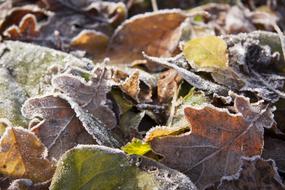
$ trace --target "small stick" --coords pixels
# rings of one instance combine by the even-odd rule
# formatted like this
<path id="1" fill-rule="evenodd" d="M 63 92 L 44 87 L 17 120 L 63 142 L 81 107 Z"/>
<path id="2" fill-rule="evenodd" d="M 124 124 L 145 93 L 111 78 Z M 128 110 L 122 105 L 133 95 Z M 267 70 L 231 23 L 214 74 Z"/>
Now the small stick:
<path id="1" fill-rule="evenodd" d="M 158 7 L 157 2 L 156 0 L 151 0 L 152 7 L 153 11 L 158 11 Z"/>

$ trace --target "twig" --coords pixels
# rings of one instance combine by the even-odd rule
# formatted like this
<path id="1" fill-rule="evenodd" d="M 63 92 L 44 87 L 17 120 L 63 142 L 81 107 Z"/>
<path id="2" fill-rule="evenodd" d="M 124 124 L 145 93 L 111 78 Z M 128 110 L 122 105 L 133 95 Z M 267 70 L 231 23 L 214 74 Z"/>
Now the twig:
<path id="1" fill-rule="evenodd" d="M 156 0 L 151 0 L 152 7 L 153 11 L 158 11 L 158 7 L 157 2 Z"/>

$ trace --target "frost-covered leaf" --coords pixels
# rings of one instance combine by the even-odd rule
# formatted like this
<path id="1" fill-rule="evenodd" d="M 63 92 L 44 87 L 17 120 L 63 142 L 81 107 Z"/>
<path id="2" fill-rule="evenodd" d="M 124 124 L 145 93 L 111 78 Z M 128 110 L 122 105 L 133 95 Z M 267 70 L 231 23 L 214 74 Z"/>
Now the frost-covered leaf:
<path id="1" fill-rule="evenodd" d="M 235 103 L 236 114 L 230 114 L 227 110 L 216 108 L 212 106 L 205 106 L 201 108 L 193 107 L 189 107 L 185 108 L 185 115 L 191 126 L 191 133 L 175 136 L 156 138 L 150 142 L 153 151 L 163 156 L 162 162 L 168 166 L 176 169 L 188 175 L 199 188 L 203 188 L 208 185 L 217 181 L 224 175 L 231 175 L 235 173 L 239 167 L 238 162 L 241 156 L 252 156 L 262 154 L 263 144 L 264 127 L 269 128 L 273 125 L 272 113 L 270 109 L 262 106 L 259 101 L 259 104 L 250 105 L 249 100 L 241 96 L 236 96 Z"/>
<path id="2" fill-rule="evenodd" d="M 131 139 L 133 140 L 121 148 L 124 152 L 130 155 L 134 154 L 137 155 L 143 155 L 149 152 L 150 150 L 151 152 L 151 148 L 149 144 L 139 139 L 133 138 L 135 139 Z"/>
<path id="3" fill-rule="evenodd" d="M 168 136 L 176 136 L 180 134 L 182 134 L 188 131 L 189 131 L 189 124 L 185 126 L 172 127 L 174 126 L 169 127 L 163 126 L 157 126 L 150 129 L 147 133 L 144 139 L 145 142 L 151 142 L 153 139 Z"/>
<path id="4" fill-rule="evenodd" d="M 21 115 L 21 107 L 27 97 L 27 94 L 23 88 L 18 84 L 17 83 L 9 73 L 9 70 L 4 68 L 0 68 L 0 118 L 6 118 L 11 121 L 13 125 L 18 126 L 25 126 L 27 123 L 26 119 Z"/>
<path id="5" fill-rule="evenodd" d="M 52 181 L 50 188 L 51 190 L 78 189 L 117 189 L 132 190 L 155 189 L 162 190 L 167 189 L 196 190 L 196 188 L 186 176 L 176 171 L 166 167 L 146 158 L 133 156 L 133 157 L 126 156 L 123 152 L 117 149 L 113 149 L 106 147 L 93 145 L 95 146 L 79 146 L 71 150 L 64 154 L 60 161 Z"/>
<path id="6" fill-rule="evenodd" d="M 45 89 L 46 83 L 47 82 L 45 76 L 48 72 L 48 68 L 54 65 L 63 67 L 66 65 L 77 65 L 81 67 L 86 67 L 87 63 L 69 54 L 38 46 L 21 42 L 5 41 L 0 46 L 0 50 L 1 54 L 0 59 L 0 67 L 8 70 L 12 80 L 13 78 L 17 84 L 26 92 L 28 96 L 32 96 L 44 93 L 49 89 Z"/>
<path id="7" fill-rule="evenodd" d="M 222 70 L 227 68 L 228 66 L 228 61 L 227 46 L 226 42 L 222 39 L 218 37 L 214 36 L 208 36 L 204 37 L 201 37 L 193 39 L 185 43 L 183 50 L 183 53 L 186 58 L 193 68 L 197 70 L 198 71 L 211 71 L 215 69 L 220 69 Z"/>
<path id="8" fill-rule="evenodd" d="M 185 20 L 187 16 L 182 11 L 178 10 L 166 10 L 162 11 L 158 11 L 154 13 L 148 13 L 139 16 L 135 16 L 130 19 L 126 21 L 117 29 L 112 38 L 107 56 L 111 57 L 111 62 L 115 64 L 129 64 L 136 60 L 140 60 L 144 59 L 142 55 L 142 51 L 145 51 L 148 55 L 157 56 L 171 56 L 176 49 L 181 36 L 182 30 L 181 24 Z"/>
<path id="9" fill-rule="evenodd" d="M 110 84 L 111 71 L 105 68 L 100 68 L 96 68 L 90 81 L 86 82 L 79 78 L 71 75 L 65 74 L 59 75 L 53 78 L 52 85 L 63 94 L 62 98 L 66 99 L 71 106 L 74 110 L 77 116 L 89 134 L 91 134 L 96 140 L 98 144 L 101 144 L 115 147 L 119 146 L 119 142 L 113 137 L 111 130 L 117 127 L 117 119 L 114 113 L 111 108 L 112 104 L 107 98 L 107 94 L 110 90 Z"/>
<path id="10" fill-rule="evenodd" d="M 87 133 L 80 120 L 77 118 L 75 113 L 67 102 L 61 98 L 50 95 L 36 98 L 31 98 L 26 101 L 22 108 L 23 115 L 29 119 L 33 119 L 38 117 L 42 119 L 35 126 L 31 126 L 31 130 L 39 137 L 43 144 L 47 147 L 48 151 L 48 157 L 58 159 L 63 153 L 79 144 L 96 144 L 96 140 L 93 140 L 92 136 Z"/>
<path id="11" fill-rule="evenodd" d="M 0 141 L 0 173 L 4 174 L 13 178 L 28 178 L 36 182 L 40 182 L 45 181 L 51 178 L 53 174 L 54 170 L 54 166 L 50 161 L 46 159 L 46 154 L 47 154 L 45 146 L 41 142 L 34 134 L 27 130 L 19 127 L 8 127 L 5 132 Z"/>
<path id="12" fill-rule="evenodd" d="M 283 190 L 285 189 L 285 185 L 283 184 L 282 180 L 277 171 L 274 160 L 265 160 L 257 156 L 249 158 L 243 157 L 241 159 L 241 165 L 239 171 L 235 175 L 223 177 L 220 183 L 217 188 L 219 190 L 228 190 L 253 189 L 257 189 L 264 190 L 268 189 Z"/>

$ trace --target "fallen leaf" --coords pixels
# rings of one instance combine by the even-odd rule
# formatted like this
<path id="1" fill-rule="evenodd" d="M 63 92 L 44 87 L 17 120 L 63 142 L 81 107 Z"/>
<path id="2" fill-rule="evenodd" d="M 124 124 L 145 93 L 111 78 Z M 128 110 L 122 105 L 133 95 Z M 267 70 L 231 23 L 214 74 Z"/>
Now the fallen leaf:
<path id="1" fill-rule="evenodd" d="M 0 68 L 0 92 L 1 90 L 0 97 L 0 118 L 7 118 L 13 125 L 18 126 L 25 126 L 27 123 L 26 119 L 21 115 L 21 107 L 27 97 L 27 93 L 25 91 L 13 78 L 9 72 L 9 70 L 4 68 Z"/>
<path id="2" fill-rule="evenodd" d="M 239 171 L 235 175 L 223 177 L 217 189 L 220 190 L 227 190 L 232 189 L 230 190 L 251 189 L 258 189 L 262 190 L 269 189 L 281 190 L 285 189 L 285 186 L 282 182 L 282 180 L 277 171 L 274 160 L 265 160 L 257 156 L 249 158 L 243 157 L 241 159 L 241 165 Z"/>
<path id="3" fill-rule="evenodd" d="M 227 68 L 228 66 L 227 43 L 224 40 L 218 37 L 214 36 L 208 36 L 204 37 L 201 37 L 193 39 L 185 43 L 183 50 L 183 53 L 185 57 L 191 65 L 192 67 L 198 71 L 212 71 L 215 69 L 220 69 L 222 70 Z"/>
<path id="4" fill-rule="evenodd" d="M 145 58 L 142 55 L 142 51 L 145 51 L 148 55 L 168 57 L 172 55 L 176 49 L 181 36 L 182 29 L 181 25 L 187 16 L 182 11 L 178 10 L 166 10 L 164 11 L 158 11 L 154 13 L 147 13 L 142 16 L 135 16 L 130 19 L 126 21 L 117 29 L 112 37 L 107 55 L 111 59 L 111 63 L 116 64 L 130 64 L 136 60 L 141 60 Z"/>
<path id="5" fill-rule="evenodd" d="M 0 173 L 7 175 L 14 178 L 28 178 L 35 182 L 40 182 L 45 181 L 51 178 L 53 174 L 54 170 L 54 166 L 50 161 L 46 159 L 46 148 L 41 142 L 34 134 L 27 130 L 19 127 L 8 127 L 5 132 L 0 141 Z"/>
<path id="6" fill-rule="evenodd" d="M 202 108 L 189 107 L 185 108 L 185 115 L 191 126 L 191 133 L 183 134 L 179 136 L 175 136 L 156 138 L 150 142 L 153 151 L 163 156 L 162 162 L 168 166 L 176 169 L 188 175 L 195 183 L 198 187 L 202 189 L 211 184 L 217 182 L 223 175 L 233 175 L 239 167 L 238 162 L 241 156 L 252 156 L 262 154 L 263 144 L 264 127 L 270 128 L 274 122 L 271 115 L 266 108 L 254 105 L 250 105 L 249 100 L 239 95 L 235 100 L 235 106 L 237 110 L 237 114 L 230 114 L 227 110 L 216 108 L 212 106 L 205 106 Z"/>
<path id="7" fill-rule="evenodd" d="M 52 83 L 53 87 L 58 90 L 62 93 L 61 97 L 65 99 L 71 106 L 74 110 L 77 116 L 89 134 L 91 134 L 98 144 L 102 144 L 114 147 L 118 147 L 119 143 L 113 136 L 111 130 L 117 127 L 117 119 L 114 113 L 110 107 L 113 104 L 107 98 L 107 94 L 110 90 L 110 86 L 109 82 L 111 75 L 110 70 L 103 68 L 98 67 L 94 70 L 93 77 L 90 81 L 87 82 L 80 78 L 72 75 L 66 74 L 62 74 L 57 76 L 53 78 Z"/>
<path id="8" fill-rule="evenodd" d="M 147 133 L 144 139 L 145 142 L 151 142 L 153 139 L 162 137 L 171 136 L 177 136 L 177 135 L 185 133 L 189 128 L 188 124 L 187 126 L 181 127 L 176 127 L 170 126 L 172 127 L 161 126 L 157 126 L 150 129 Z"/>
<path id="9" fill-rule="evenodd" d="M 75 113 L 70 106 L 66 101 L 56 96 L 49 95 L 45 96 L 36 98 L 31 98 L 26 101 L 22 108 L 23 115 L 28 118 L 31 119 L 39 117 L 42 119 L 39 123 L 34 126 L 32 126 L 31 131 L 35 133 L 39 137 L 43 144 L 47 147 L 48 153 L 48 157 L 51 158 L 59 159 L 61 155 L 71 148 L 72 148 L 79 144 L 96 144 L 96 141 L 88 134 L 78 118 L 77 118 Z"/>
<path id="10" fill-rule="evenodd" d="M 87 63 L 69 54 L 47 48 L 20 42 L 6 41 L 0 44 L 0 49 L 1 54 L 0 59 L 0 67 L 8 70 L 12 76 L 10 78 L 15 80 L 18 85 L 25 90 L 28 96 L 33 96 L 38 95 L 50 90 L 47 79 L 45 77 L 48 73 L 49 68 L 54 65 L 58 66 L 73 65 L 81 67 L 87 67 Z"/>
<path id="11" fill-rule="evenodd" d="M 143 140 L 137 139 L 133 138 L 135 139 L 131 139 L 133 140 L 121 148 L 124 152 L 130 155 L 134 154 L 137 155 L 143 155 L 149 152 L 150 150 L 151 152 L 151 148 L 149 144 L 142 141 Z"/>
<path id="12" fill-rule="evenodd" d="M 160 77 L 157 83 L 157 90 L 158 98 L 159 102 L 163 103 L 167 103 L 170 99 L 171 100 L 175 93 L 178 89 L 179 83 L 181 82 L 181 78 L 175 70 L 171 69 L 170 70 L 163 72 L 160 75 Z"/>
<path id="13" fill-rule="evenodd" d="M 167 189 L 173 189 L 178 188 L 182 190 L 196 190 L 196 188 L 188 178 L 182 174 L 176 171 L 159 164 L 156 162 L 143 157 L 128 157 L 121 151 L 117 149 L 113 149 L 106 147 L 94 145 L 96 146 L 79 146 L 71 150 L 64 154 L 60 161 L 52 181 L 50 188 L 51 190 L 64 189 L 121 189 L 132 190 L 136 189 L 140 190 L 147 189 L 156 189 L 160 190 Z"/>

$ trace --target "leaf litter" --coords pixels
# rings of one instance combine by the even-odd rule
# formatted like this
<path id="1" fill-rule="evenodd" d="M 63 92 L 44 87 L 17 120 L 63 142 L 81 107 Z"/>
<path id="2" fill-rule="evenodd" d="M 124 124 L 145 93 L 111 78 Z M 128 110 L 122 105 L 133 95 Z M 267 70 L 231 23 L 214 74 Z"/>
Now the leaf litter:
<path id="1" fill-rule="evenodd" d="M 130 1 L 126 0 L 106 1 L 85 0 L 81 1 L 53 0 L 22 1 L 5 0 L 0 3 L 0 189 L 53 189 L 148 189 L 218 190 L 231 189 L 285 189 L 284 140 L 285 58 L 284 53 L 284 1 L 237 1 L 211 1 L 207 3 L 200 1 Z"/>

